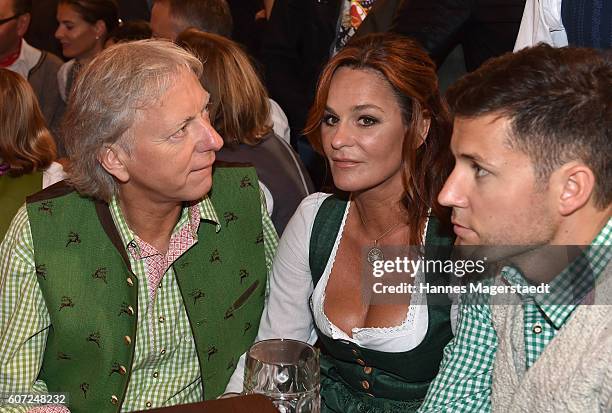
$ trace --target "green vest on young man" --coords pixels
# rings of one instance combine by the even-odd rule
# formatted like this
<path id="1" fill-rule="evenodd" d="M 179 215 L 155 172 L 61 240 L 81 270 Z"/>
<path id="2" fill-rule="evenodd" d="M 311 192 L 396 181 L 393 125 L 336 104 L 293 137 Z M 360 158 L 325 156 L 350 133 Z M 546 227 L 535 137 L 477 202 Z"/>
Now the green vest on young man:
<path id="1" fill-rule="evenodd" d="M 134 354 L 138 309 L 138 279 L 131 270 L 127 253 L 106 203 L 82 197 L 66 184 L 60 183 L 29 198 L 27 206 L 34 244 L 37 278 L 50 315 L 51 322 L 40 376 L 50 392 L 68 392 L 70 412 L 120 412 L 130 378 Z M 202 220 L 198 230 L 199 241 L 174 262 L 173 266 L 194 337 L 201 373 L 205 400 L 215 398 L 223 392 L 240 356 L 247 350 L 254 340 L 263 308 L 267 276 L 265 259 L 259 187 L 255 170 L 249 167 L 216 167 L 213 176 L 214 187 L 209 194 L 220 221 L 221 229 L 217 232 L 215 222 Z"/>

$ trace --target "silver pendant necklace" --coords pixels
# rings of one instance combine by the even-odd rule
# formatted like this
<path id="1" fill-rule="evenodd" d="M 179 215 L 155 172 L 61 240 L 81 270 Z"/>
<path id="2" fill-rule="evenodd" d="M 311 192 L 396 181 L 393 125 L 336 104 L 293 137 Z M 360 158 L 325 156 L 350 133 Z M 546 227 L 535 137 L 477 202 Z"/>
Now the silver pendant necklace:
<path id="1" fill-rule="evenodd" d="M 373 246 L 368 250 L 367 257 L 367 261 L 373 266 L 375 261 L 380 261 L 384 260 L 384 255 L 382 249 L 378 246 L 378 242 L 380 241 L 388 235 L 394 230 L 402 224 L 402 221 L 392 225 L 388 228 L 381 234 L 373 240 Z M 359 209 L 356 205 L 360 219 L 364 228 L 367 228 L 365 222 Z"/>

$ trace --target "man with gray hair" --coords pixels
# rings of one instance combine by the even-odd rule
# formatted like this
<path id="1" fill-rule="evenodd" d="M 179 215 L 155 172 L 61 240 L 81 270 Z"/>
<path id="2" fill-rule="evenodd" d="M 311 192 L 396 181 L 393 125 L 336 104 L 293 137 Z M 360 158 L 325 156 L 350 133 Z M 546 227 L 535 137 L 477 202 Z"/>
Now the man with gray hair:
<path id="1" fill-rule="evenodd" d="M 254 339 L 264 302 L 267 275 L 278 240 L 264 206 L 254 168 L 213 164 L 223 141 L 212 126 L 208 115 L 209 93 L 200 86 L 201 63 L 192 55 L 168 41 L 147 40 L 114 46 L 102 52 L 78 77 L 62 129 L 72 163 L 68 180 L 30 197 L 18 213 L 0 247 L 0 332 L 0 393 L 69 393 L 67 409 L 72 412 L 111 412 L 140 410 L 217 398 L 222 393 L 238 361 Z M 27 411 L 31 406 L 12 405 L 13 411 Z M 40 406 L 38 412 L 57 407 Z"/>

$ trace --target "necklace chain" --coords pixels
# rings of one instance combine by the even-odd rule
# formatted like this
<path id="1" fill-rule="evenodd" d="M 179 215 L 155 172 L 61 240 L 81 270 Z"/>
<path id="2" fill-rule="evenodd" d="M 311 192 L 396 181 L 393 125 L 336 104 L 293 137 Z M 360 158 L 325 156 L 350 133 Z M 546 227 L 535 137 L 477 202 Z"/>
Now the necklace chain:
<path id="1" fill-rule="evenodd" d="M 400 221 L 390 226 L 377 237 L 373 239 L 374 246 L 377 246 L 378 242 L 391 233 L 391 232 L 402 224 L 402 222 Z M 367 229 L 367 226 L 364 220 L 361 212 L 357 206 L 356 204 L 356 206 L 360 220 L 365 229 Z"/>

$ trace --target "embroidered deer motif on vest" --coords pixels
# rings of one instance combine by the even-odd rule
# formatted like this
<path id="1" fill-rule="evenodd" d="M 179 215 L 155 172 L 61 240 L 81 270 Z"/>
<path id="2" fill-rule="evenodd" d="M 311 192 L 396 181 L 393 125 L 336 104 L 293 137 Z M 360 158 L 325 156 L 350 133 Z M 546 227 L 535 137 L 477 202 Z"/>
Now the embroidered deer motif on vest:
<path id="1" fill-rule="evenodd" d="M 224 215 L 223 215 L 226 222 L 226 227 L 228 227 L 230 222 L 233 222 L 238 220 L 238 216 L 233 212 L 229 211 L 230 212 L 225 212 Z"/>
<path id="2" fill-rule="evenodd" d="M 241 179 L 240 184 L 240 188 L 245 188 L 247 187 L 254 188 L 251 182 L 251 179 L 247 176 L 245 176 Z"/>
<path id="3" fill-rule="evenodd" d="M 205 293 L 200 289 L 194 289 L 190 294 L 190 296 L 194 299 L 194 303 L 195 305 L 197 301 L 205 298 Z"/>
<path id="4" fill-rule="evenodd" d="M 72 359 L 70 355 L 67 354 L 62 352 L 58 352 L 57 355 L 57 360 L 70 360 Z"/>
<path id="5" fill-rule="evenodd" d="M 86 400 L 86 396 L 88 389 L 89 391 L 89 384 L 85 382 L 84 382 L 80 384 L 80 388 L 83 393 L 83 396 Z"/>
<path id="6" fill-rule="evenodd" d="M 92 278 L 102 280 L 106 285 L 107 283 L 107 279 L 108 271 L 106 267 L 100 267 L 96 269 L 96 271 L 92 274 Z"/>
<path id="7" fill-rule="evenodd" d="M 46 280 L 47 272 L 46 265 L 42 264 L 36 266 L 36 275 L 44 280 Z"/>
<path id="8" fill-rule="evenodd" d="M 240 269 L 239 273 L 240 279 L 240 284 L 242 284 L 244 279 L 245 279 L 249 276 L 249 272 L 245 269 Z"/>
<path id="9" fill-rule="evenodd" d="M 66 244 L 66 248 L 67 247 L 72 243 L 76 244 L 80 244 L 81 242 L 81 240 L 79 234 L 75 232 L 71 231 L 68 235 L 68 240 Z"/>
<path id="10" fill-rule="evenodd" d="M 210 263 L 218 262 L 220 263 L 222 262 L 220 254 L 217 248 L 212 252 L 209 262 L 210 260 Z"/>
<path id="11" fill-rule="evenodd" d="M 86 341 L 95 343 L 98 347 L 99 348 L 101 348 L 100 344 L 101 338 L 100 333 L 98 332 L 93 332 L 95 333 L 90 333 L 87 338 Z"/>
<path id="12" fill-rule="evenodd" d="M 52 215 L 53 209 L 53 202 L 51 201 L 42 201 L 38 209 L 40 212 L 50 215 Z"/>
<path id="13" fill-rule="evenodd" d="M 69 308 L 74 307 L 74 303 L 72 299 L 70 297 L 64 296 L 63 296 L 60 302 L 60 306 L 59 311 L 60 311 L 64 308 Z"/>
<path id="14" fill-rule="evenodd" d="M 214 354 L 218 353 L 218 349 L 214 346 L 212 346 L 208 348 L 207 353 L 207 357 L 208 361 L 210 361 L 211 356 L 216 355 Z"/>

